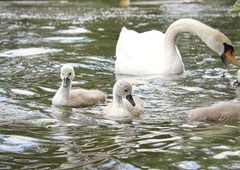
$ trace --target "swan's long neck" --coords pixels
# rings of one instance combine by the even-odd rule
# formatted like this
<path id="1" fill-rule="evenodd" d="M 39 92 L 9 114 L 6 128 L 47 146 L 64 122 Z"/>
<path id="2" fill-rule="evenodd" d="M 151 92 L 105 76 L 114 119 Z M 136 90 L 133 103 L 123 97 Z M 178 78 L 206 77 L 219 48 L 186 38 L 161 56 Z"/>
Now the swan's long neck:
<path id="1" fill-rule="evenodd" d="M 212 49 L 214 49 L 214 41 L 216 37 L 217 34 L 223 34 L 218 31 L 196 20 L 192 19 L 180 19 L 170 25 L 166 32 L 165 37 L 165 43 L 164 43 L 166 59 L 167 60 L 166 62 L 170 64 L 171 63 L 178 59 L 177 58 L 181 60 L 181 57 L 178 57 L 179 55 L 175 45 L 178 34 L 186 32 L 196 35 L 200 38 Z"/>

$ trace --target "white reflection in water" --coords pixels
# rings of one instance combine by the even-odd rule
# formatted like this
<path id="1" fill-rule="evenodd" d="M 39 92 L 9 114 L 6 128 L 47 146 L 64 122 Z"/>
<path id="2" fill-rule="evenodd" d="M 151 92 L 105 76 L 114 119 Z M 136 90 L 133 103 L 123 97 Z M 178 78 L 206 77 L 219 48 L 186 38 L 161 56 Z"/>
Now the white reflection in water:
<path id="1" fill-rule="evenodd" d="M 0 53 L 0 57 L 15 57 L 26 56 L 30 56 L 42 54 L 49 53 L 61 52 L 63 50 L 59 49 L 43 48 L 35 48 L 31 47 L 33 48 L 22 48 L 14 50 L 10 50 Z"/>
<path id="2" fill-rule="evenodd" d="M 0 147 L 0 151 L 17 152 L 21 152 L 25 150 L 29 147 L 36 145 L 37 145 L 37 140 L 33 138 L 21 136 L 11 135 L 0 135 L 1 144 Z"/>
<path id="3" fill-rule="evenodd" d="M 85 37 L 47 37 L 49 38 L 44 38 L 43 41 L 46 42 L 54 42 L 65 43 L 69 43 L 84 42 L 90 42 L 94 41 L 90 39 Z"/>
<path id="4" fill-rule="evenodd" d="M 11 89 L 11 91 L 15 93 L 20 95 L 33 96 L 34 94 L 35 93 L 28 90 L 16 89 Z"/>
<path id="5" fill-rule="evenodd" d="M 175 163 L 173 164 L 178 168 L 189 170 L 196 170 L 200 168 L 201 166 L 195 162 L 193 161 L 181 161 L 183 162 Z"/>
<path id="6" fill-rule="evenodd" d="M 57 33 L 64 34 L 80 34 L 84 33 L 88 33 L 92 32 L 84 28 L 73 27 L 73 25 L 71 28 L 70 26 L 68 30 L 61 30 L 57 31 Z"/>
<path id="7" fill-rule="evenodd" d="M 222 152 L 213 156 L 213 158 L 218 159 L 226 159 L 230 156 L 236 157 L 236 158 L 240 157 L 240 151 L 225 151 L 223 152 Z"/>

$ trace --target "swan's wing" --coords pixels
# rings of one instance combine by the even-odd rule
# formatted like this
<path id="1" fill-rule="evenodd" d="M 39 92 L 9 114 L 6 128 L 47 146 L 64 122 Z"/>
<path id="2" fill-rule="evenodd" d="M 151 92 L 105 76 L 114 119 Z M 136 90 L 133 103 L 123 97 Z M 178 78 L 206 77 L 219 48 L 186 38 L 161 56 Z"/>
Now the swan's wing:
<path id="1" fill-rule="evenodd" d="M 116 46 L 116 56 L 117 58 L 115 62 L 115 69 L 116 73 L 127 74 L 139 75 L 152 74 L 157 74 L 161 68 L 164 63 L 165 58 L 164 43 L 164 39 L 165 35 L 158 31 L 154 30 L 141 33 L 131 30 L 129 30 L 124 27 L 121 32 Z"/>
<path id="2" fill-rule="evenodd" d="M 158 58 L 160 57 L 160 54 L 164 54 L 164 40 L 165 36 L 162 32 L 154 30 L 141 33 L 139 33 L 133 30 L 129 30 L 124 27 L 123 27 L 121 32 L 120 33 L 118 41 L 116 47 L 116 57 L 119 58 L 123 58 L 131 60 L 138 59 L 138 60 L 142 60 Z"/>

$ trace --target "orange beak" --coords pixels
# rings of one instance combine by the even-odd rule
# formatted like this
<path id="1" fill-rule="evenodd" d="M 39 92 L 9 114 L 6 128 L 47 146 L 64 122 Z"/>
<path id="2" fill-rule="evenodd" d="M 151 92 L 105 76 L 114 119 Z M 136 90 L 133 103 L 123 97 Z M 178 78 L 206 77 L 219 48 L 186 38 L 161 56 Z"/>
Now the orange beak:
<path id="1" fill-rule="evenodd" d="M 229 50 L 224 54 L 226 58 L 227 58 L 234 64 L 239 67 L 240 67 L 240 63 L 238 61 L 232 53 L 232 50 L 231 49 Z M 224 64 L 226 65 L 225 62 Z"/>

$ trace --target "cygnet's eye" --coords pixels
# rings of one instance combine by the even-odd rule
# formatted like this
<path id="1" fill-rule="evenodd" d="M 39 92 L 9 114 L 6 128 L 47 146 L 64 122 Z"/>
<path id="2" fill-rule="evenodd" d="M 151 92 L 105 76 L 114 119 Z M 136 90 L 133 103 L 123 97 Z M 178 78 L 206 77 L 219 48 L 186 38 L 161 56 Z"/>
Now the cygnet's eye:
<path id="1" fill-rule="evenodd" d="M 69 77 L 71 74 L 72 73 L 69 73 Z"/>
<path id="2" fill-rule="evenodd" d="M 128 90 L 123 90 L 126 92 L 128 92 Z"/>

